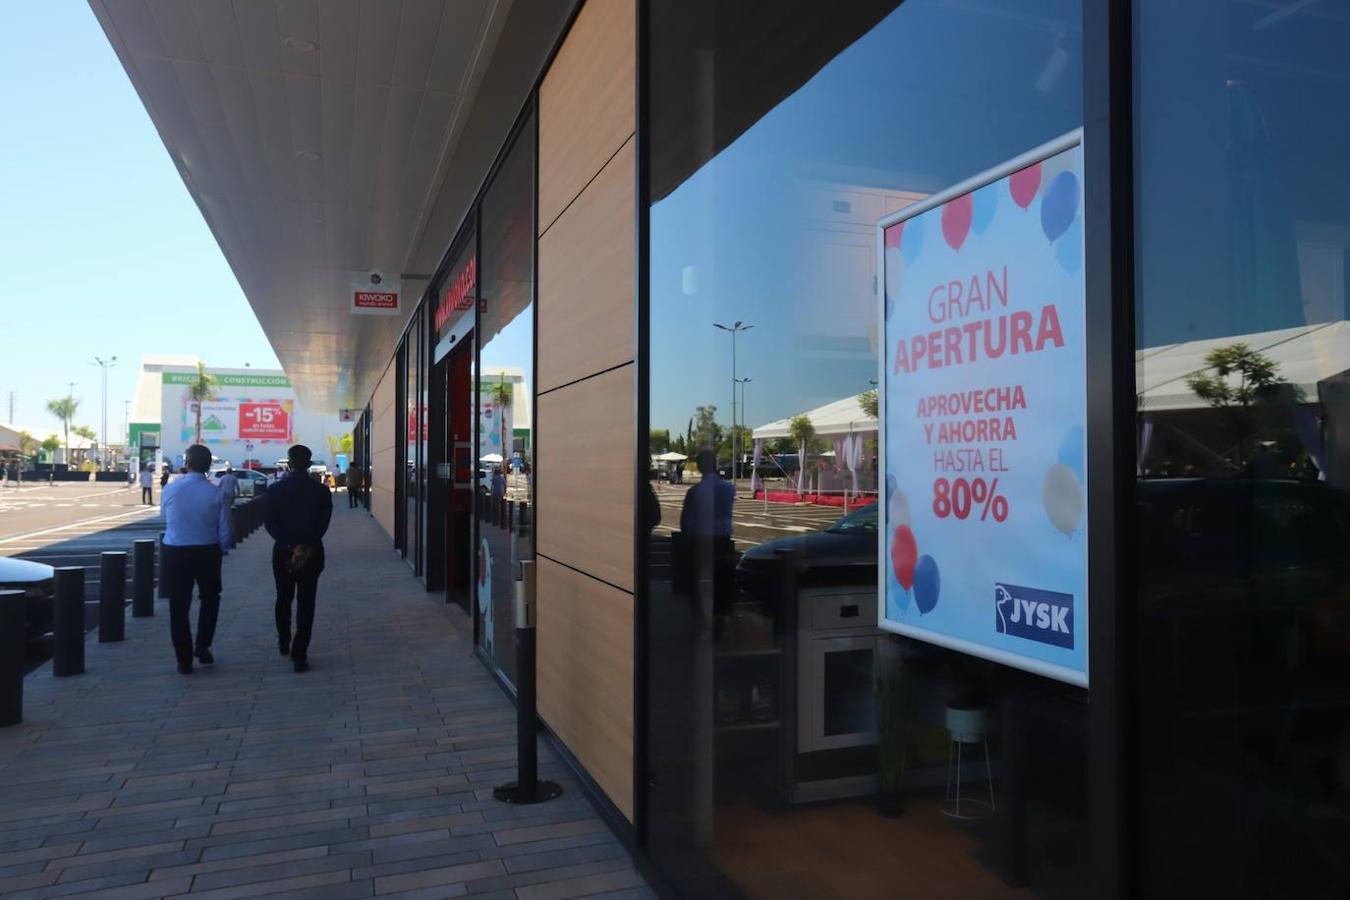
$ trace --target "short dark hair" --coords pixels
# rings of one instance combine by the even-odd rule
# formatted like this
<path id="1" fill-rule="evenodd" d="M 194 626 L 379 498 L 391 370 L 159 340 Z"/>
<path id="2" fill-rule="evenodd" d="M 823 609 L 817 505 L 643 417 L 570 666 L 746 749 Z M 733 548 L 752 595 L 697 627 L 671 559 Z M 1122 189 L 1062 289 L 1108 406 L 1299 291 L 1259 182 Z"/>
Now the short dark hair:
<path id="1" fill-rule="evenodd" d="M 703 449 L 698 452 L 696 456 L 696 465 L 700 472 L 704 474 L 709 474 L 716 471 L 716 457 L 714 452 L 710 449 Z"/>
<path id="2" fill-rule="evenodd" d="M 187 448 L 184 457 L 187 469 L 204 474 L 210 469 L 212 458 L 211 450 L 204 446 L 197 443 Z"/>
<path id="3" fill-rule="evenodd" d="M 302 444 L 298 444 L 290 447 L 287 454 L 288 463 L 292 469 L 306 469 L 310 466 L 313 456 L 312 451 L 306 446 Z"/>

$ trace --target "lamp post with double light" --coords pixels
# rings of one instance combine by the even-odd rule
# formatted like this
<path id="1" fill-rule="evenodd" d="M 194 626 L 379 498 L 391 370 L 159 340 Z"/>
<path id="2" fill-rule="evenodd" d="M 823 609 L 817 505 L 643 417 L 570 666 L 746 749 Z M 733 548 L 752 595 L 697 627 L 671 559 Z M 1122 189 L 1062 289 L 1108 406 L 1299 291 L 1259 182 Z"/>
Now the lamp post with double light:
<path id="1" fill-rule="evenodd" d="M 737 422 L 736 409 L 737 405 L 736 396 L 736 387 L 739 382 L 736 375 L 736 337 L 738 333 L 753 328 L 753 325 L 744 323 L 738 320 L 731 325 L 713 323 L 714 327 L 730 333 L 732 340 L 732 399 L 731 470 L 733 485 L 736 481 L 738 476 L 737 453 L 737 439 L 736 428 Z"/>

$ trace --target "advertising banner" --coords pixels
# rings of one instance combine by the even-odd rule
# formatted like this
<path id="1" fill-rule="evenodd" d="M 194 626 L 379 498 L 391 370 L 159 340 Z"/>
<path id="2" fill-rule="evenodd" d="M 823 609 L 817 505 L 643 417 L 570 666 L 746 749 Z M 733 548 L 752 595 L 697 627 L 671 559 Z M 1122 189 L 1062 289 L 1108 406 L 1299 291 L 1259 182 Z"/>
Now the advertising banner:
<path id="1" fill-rule="evenodd" d="M 495 462 L 503 462 L 510 459 L 512 451 L 513 427 L 513 415 L 511 403 L 501 404 L 496 396 L 499 386 L 498 381 L 480 383 L 479 410 L 479 448 L 480 460 L 492 456 L 501 457 Z M 514 387 L 512 382 L 503 382 L 512 392 Z"/>
<path id="2" fill-rule="evenodd" d="M 209 446 L 244 441 L 255 441 L 262 443 L 288 444 L 292 442 L 292 424 L 295 401 L 221 397 L 201 403 L 201 442 Z M 183 401 L 181 441 L 189 443 L 195 440 L 196 416 L 196 402 L 185 396 Z"/>
<path id="3" fill-rule="evenodd" d="M 352 273 L 350 288 L 350 306 L 352 314 L 375 315 L 396 315 L 399 311 L 400 281 L 396 278 L 391 278 L 380 272 Z"/>
<path id="4" fill-rule="evenodd" d="M 1075 132 L 880 221 L 877 230 L 883 273 L 881 416 L 883 496 L 879 578 L 879 618 L 885 629 L 1078 685 L 1088 684 L 1087 645 L 1085 294 L 1083 263 L 1083 181 L 1081 133 Z"/>

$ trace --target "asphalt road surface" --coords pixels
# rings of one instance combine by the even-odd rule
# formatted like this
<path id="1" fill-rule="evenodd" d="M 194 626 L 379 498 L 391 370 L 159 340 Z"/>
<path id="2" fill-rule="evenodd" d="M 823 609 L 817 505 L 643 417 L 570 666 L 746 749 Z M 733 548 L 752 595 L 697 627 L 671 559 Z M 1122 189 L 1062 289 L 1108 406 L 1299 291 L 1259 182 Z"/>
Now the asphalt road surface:
<path id="1" fill-rule="evenodd" d="M 846 513 L 842 508 L 803 504 L 778 503 L 752 499 L 748 492 L 748 482 L 741 482 L 733 508 L 733 536 L 737 550 L 742 551 L 769 541 L 812 532 L 822 531 Z M 678 530 L 685 492 L 693 485 L 689 483 L 673 485 L 653 480 L 652 484 L 661 506 L 661 524 L 654 530 L 658 533 L 667 534 Z M 783 489 L 781 483 L 771 483 L 770 490 Z M 858 506 L 850 505 L 849 512 L 854 511 Z"/>
<path id="2" fill-rule="evenodd" d="M 132 593 L 132 543 L 139 539 L 157 539 L 163 527 L 158 505 L 151 507 L 140 504 L 140 490 L 118 485 L 68 482 L 52 484 L 26 484 L 19 489 L 11 485 L 0 488 L 0 556 L 20 557 L 53 566 L 81 566 L 85 568 L 86 628 L 96 627 L 100 583 L 100 554 L 105 551 L 125 551 L 128 555 L 124 595 L 129 603 Z M 42 642 L 30 649 L 30 667 L 44 661 L 50 649 Z M 159 488 L 155 488 L 155 504 L 159 503 Z"/>

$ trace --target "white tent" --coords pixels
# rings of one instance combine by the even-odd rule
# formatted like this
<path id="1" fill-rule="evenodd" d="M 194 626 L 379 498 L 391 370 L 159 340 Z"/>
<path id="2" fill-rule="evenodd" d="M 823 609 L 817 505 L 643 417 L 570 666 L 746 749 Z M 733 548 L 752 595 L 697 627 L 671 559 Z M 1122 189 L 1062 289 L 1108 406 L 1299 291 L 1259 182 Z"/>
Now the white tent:
<path id="1" fill-rule="evenodd" d="M 866 414 L 859 403 L 857 394 L 818 407 L 805 413 L 815 427 L 816 436 L 822 438 L 848 435 L 853 433 L 877 431 L 877 419 Z M 790 437 L 790 424 L 792 416 L 765 424 L 754 429 L 752 434 L 755 439 L 773 439 Z"/>
<path id="2" fill-rule="evenodd" d="M 677 462 L 687 460 L 687 456 L 674 451 L 667 451 L 667 452 L 652 456 L 652 460 L 658 462 Z"/>
<path id="3" fill-rule="evenodd" d="M 1143 413 L 1203 408 L 1209 405 L 1186 386 L 1186 377 L 1205 370 L 1204 357 L 1216 348 L 1242 343 L 1275 361 L 1278 376 L 1301 389 L 1306 403 L 1318 402 L 1318 383 L 1350 370 L 1350 321 L 1336 322 L 1144 348 L 1136 353 L 1136 383 Z"/>

